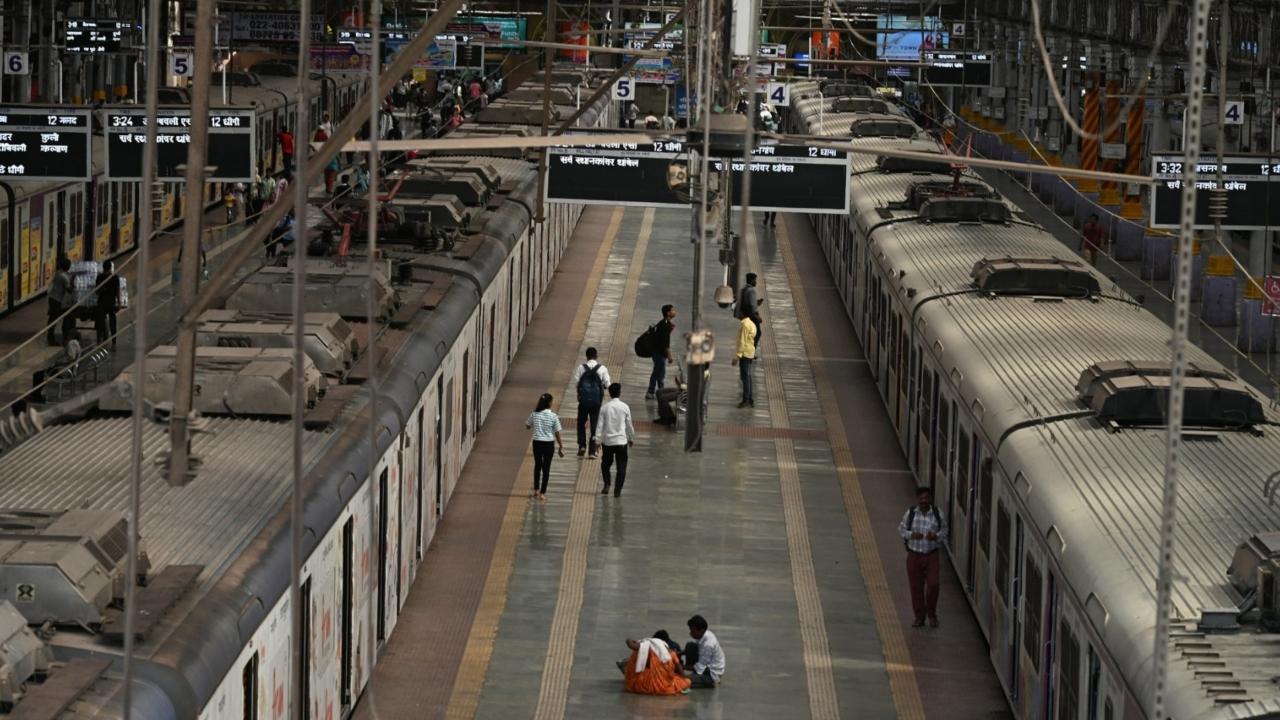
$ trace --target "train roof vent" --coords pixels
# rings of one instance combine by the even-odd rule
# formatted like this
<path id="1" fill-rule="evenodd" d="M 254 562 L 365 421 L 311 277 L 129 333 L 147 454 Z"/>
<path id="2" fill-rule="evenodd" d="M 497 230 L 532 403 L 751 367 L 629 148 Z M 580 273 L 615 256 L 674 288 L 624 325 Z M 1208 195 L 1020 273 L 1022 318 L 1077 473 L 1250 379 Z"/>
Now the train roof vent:
<path id="1" fill-rule="evenodd" d="M 1100 421 L 1117 426 L 1157 426 L 1166 424 L 1170 379 L 1167 375 L 1131 375 L 1106 378 L 1094 384 L 1087 403 Z M 1208 377 L 1188 377 L 1184 384 L 1184 424 L 1189 427 L 1249 430 L 1266 421 L 1261 403 L 1246 387 L 1237 381 Z"/>
<path id="2" fill-rule="evenodd" d="M 1095 363 L 1082 372 L 1077 384 L 1077 397 L 1087 402 L 1097 384 L 1111 378 L 1134 376 L 1168 376 L 1171 372 L 1169 360 L 1147 360 L 1133 361 L 1115 360 Z M 1223 369 L 1203 367 L 1195 363 L 1188 363 L 1186 373 L 1188 377 L 1209 378 L 1224 380 L 1234 380 L 1235 376 Z"/>
<path id="3" fill-rule="evenodd" d="M 933 161 L 910 158 L 883 156 L 878 157 L 876 161 L 877 170 L 885 174 L 908 173 L 926 173 L 944 175 L 950 175 L 952 171 L 951 164 L 945 160 L 942 154 L 938 153 L 939 161 Z"/>
<path id="4" fill-rule="evenodd" d="M 868 97 L 841 97 L 835 98 L 832 104 L 832 113 L 872 113 L 887 114 L 891 113 L 890 106 L 886 101 Z"/>
<path id="5" fill-rule="evenodd" d="M 956 197 L 974 197 L 998 199 L 1000 195 L 988 186 L 981 182 L 951 181 L 941 182 L 920 182 L 912 183 L 906 192 L 905 206 L 915 210 L 919 211 L 925 202 L 934 199 Z"/>
<path id="6" fill-rule="evenodd" d="M 824 81 L 820 83 L 820 89 L 823 94 L 828 97 L 866 98 L 870 99 L 875 97 L 875 92 L 873 88 L 867 85 L 852 83 L 845 83 L 829 81 Z"/>
<path id="7" fill-rule="evenodd" d="M 877 119 L 864 119 L 854 121 L 850 127 L 850 135 L 854 138 L 881 137 L 908 138 L 914 137 L 919 131 L 917 127 L 910 122 L 905 120 Z"/>
<path id="8" fill-rule="evenodd" d="M 1009 208 L 997 199 L 969 197 L 951 197 L 947 198 L 933 198 L 921 204 L 920 217 L 925 223 L 961 222 L 1009 223 L 1011 216 Z"/>
<path id="9" fill-rule="evenodd" d="M 0 585 L 12 589 L 19 610 L 30 624 L 52 623 L 88 626 L 100 623 L 107 605 L 123 595 L 127 554 L 127 524 L 122 511 L 77 509 L 48 512 L 6 509 L 0 513 L 6 520 L 16 518 L 29 522 L 30 528 L 20 528 L 11 523 L 0 533 Z"/>
<path id="10" fill-rule="evenodd" d="M 975 264 L 971 271 L 974 286 L 983 292 L 995 295 L 1026 295 L 1064 297 L 1090 297 L 1100 292 L 1099 282 L 1081 262 L 1054 258 L 1020 258 L 1006 257 L 997 259 L 982 259 Z"/>

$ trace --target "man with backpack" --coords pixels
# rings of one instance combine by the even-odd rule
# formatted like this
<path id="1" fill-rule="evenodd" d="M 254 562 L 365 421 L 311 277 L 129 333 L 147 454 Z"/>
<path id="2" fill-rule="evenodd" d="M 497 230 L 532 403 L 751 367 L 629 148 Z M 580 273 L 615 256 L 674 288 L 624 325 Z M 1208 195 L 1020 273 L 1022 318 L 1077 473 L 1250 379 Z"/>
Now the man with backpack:
<path id="1" fill-rule="evenodd" d="M 674 320 L 677 315 L 675 305 L 667 304 L 662 307 L 662 319 L 648 330 L 637 341 L 637 353 L 642 349 L 647 351 L 653 362 L 653 368 L 645 397 L 647 399 L 653 399 L 657 391 L 663 388 L 665 382 L 666 364 L 674 359 L 670 350 L 671 336 L 674 329 Z"/>
<path id="2" fill-rule="evenodd" d="M 588 454 L 592 460 L 597 457 L 597 428 L 605 390 L 611 383 L 607 368 L 597 361 L 598 353 L 596 348 L 590 346 L 586 351 L 586 361 L 578 366 L 575 371 L 574 382 L 577 392 L 578 404 L 577 420 L 578 456 L 582 457 Z M 590 433 L 589 442 L 586 432 L 588 420 L 590 425 Z"/>
<path id="3" fill-rule="evenodd" d="M 948 536 L 948 528 L 937 507 L 932 504 L 932 493 L 930 488 L 922 486 L 916 490 L 917 503 L 905 513 L 898 529 L 907 551 L 906 566 L 914 614 L 913 627 L 922 627 L 927 619 L 931 627 L 939 627 L 936 609 L 940 583 L 940 569 L 939 548 Z"/>

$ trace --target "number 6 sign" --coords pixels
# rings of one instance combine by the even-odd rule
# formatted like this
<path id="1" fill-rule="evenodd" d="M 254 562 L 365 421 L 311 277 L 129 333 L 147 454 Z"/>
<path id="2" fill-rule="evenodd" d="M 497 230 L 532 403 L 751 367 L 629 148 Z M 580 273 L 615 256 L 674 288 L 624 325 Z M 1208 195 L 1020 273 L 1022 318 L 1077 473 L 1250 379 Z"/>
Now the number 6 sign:
<path id="1" fill-rule="evenodd" d="M 634 77 L 623 77 L 618 79 L 612 88 L 612 99 L 617 100 L 626 101 L 633 100 L 635 86 Z"/>
<path id="2" fill-rule="evenodd" d="M 16 51 L 6 51 L 4 54 L 4 75 L 29 75 L 28 53 Z"/>

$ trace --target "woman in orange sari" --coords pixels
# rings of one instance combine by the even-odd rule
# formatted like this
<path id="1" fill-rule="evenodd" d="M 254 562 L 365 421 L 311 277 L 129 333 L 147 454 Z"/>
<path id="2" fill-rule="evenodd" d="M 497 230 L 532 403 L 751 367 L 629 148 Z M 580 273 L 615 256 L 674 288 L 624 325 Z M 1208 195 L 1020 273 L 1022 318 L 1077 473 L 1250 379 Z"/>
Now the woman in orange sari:
<path id="1" fill-rule="evenodd" d="M 627 639 L 626 643 L 631 652 L 623 667 L 625 677 L 624 686 L 626 691 L 639 694 L 668 695 L 677 695 L 689 692 L 691 681 L 683 676 L 679 655 L 671 649 L 665 640 L 657 638 L 648 638 L 640 640 Z"/>

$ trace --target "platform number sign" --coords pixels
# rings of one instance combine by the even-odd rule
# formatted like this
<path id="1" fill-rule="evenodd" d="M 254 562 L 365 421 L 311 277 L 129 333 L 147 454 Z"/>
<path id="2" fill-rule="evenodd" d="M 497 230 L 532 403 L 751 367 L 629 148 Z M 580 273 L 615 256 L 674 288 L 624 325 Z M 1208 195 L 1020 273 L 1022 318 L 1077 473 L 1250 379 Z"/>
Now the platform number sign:
<path id="1" fill-rule="evenodd" d="M 29 75 L 29 68 L 28 53 L 19 51 L 6 51 L 4 54 L 4 75 Z"/>
<path id="2" fill-rule="evenodd" d="M 766 87 L 767 102 L 773 105 L 786 107 L 790 107 L 790 100 L 789 87 L 786 83 L 778 82 L 769 82 Z"/>
<path id="3" fill-rule="evenodd" d="M 1223 124 L 1228 125 L 1241 125 L 1244 121 L 1244 103 L 1240 100 L 1235 100 L 1231 101 L 1227 101 L 1224 108 L 1223 119 Z"/>
<path id="4" fill-rule="evenodd" d="M 180 77 L 191 77 L 193 74 L 193 57 L 191 52 L 181 51 L 175 51 L 171 54 L 170 63 L 170 72 L 173 76 Z"/>
<path id="5" fill-rule="evenodd" d="M 965 37 L 966 33 L 966 27 L 965 23 L 953 23 L 951 30 L 952 30 L 951 34 L 956 37 Z"/>
<path id="6" fill-rule="evenodd" d="M 629 76 L 620 78 L 616 81 L 612 89 L 612 99 L 622 101 L 629 101 L 634 100 L 635 88 L 635 79 Z"/>

